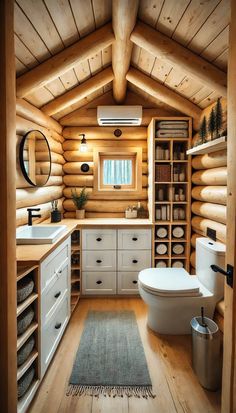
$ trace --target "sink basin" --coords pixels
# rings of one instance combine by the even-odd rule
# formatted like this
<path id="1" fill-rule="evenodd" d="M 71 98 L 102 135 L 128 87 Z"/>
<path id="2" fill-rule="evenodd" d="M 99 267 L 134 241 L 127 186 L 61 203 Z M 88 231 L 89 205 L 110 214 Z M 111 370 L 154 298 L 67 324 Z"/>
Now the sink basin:
<path id="1" fill-rule="evenodd" d="M 38 226 L 28 226 L 17 229 L 16 236 L 16 240 L 17 244 L 51 244 L 55 242 L 65 231 L 68 228 L 64 225 L 58 226 L 40 225 L 36 225 Z"/>

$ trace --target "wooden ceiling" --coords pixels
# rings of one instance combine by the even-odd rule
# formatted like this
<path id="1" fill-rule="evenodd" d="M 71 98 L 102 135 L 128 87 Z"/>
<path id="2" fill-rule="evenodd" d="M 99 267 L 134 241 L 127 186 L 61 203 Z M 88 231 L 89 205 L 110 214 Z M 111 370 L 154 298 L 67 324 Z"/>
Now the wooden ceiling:
<path id="1" fill-rule="evenodd" d="M 126 3 L 130 5 L 130 12 L 132 13 L 133 4 L 137 4 L 137 15 L 133 14 L 134 23 L 140 21 L 181 45 L 186 49 L 203 58 L 205 62 L 211 62 L 212 68 L 218 68 L 219 73 L 225 73 L 227 69 L 229 21 L 230 15 L 230 0 L 156 0 L 108 0 L 16 0 L 15 5 L 15 41 L 16 69 L 18 79 L 23 79 L 25 73 L 32 71 L 36 67 L 48 61 L 71 45 L 75 44 L 111 21 L 117 38 L 107 46 L 65 71 L 42 86 L 33 89 L 23 97 L 37 107 L 43 107 L 60 96 L 84 83 L 112 64 L 115 78 L 113 82 L 115 89 L 116 75 L 116 67 L 121 65 L 114 50 L 119 40 L 119 26 L 126 22 L 126 15 L 119 14 L 119 4 Z M 181 65 L 177 65 L 164 57 L 155 55 L 145 48 L 133 43 L 128 39 L 131 45 L 132 55 L 128 63 L 149 78 L 167 87 L 167 91 L 174 91 L 177 95 L 185 98 L 199 108 L 204 108 L 217 99 L 222 94 L 217 90 L 191 74 Z M 65 108 L 60 108 L 52 115 L 58 120 L 72 111 L 81 107 L 112 89 L 112 81 L 107 77 L 107 83 L 95 90 L 91 89 L 88 94 Z M 157 107 L 160 105 L 170 110 L 171 103 L 155 96 L 154 101 Z M 143 96 L 144 92 L 140 86 L 128 82 L 128 89 Z M 127 39 L 120 39 L 125 43 L 127 48 Z M 119 19 L 114 24 L 114 18 Z"/>

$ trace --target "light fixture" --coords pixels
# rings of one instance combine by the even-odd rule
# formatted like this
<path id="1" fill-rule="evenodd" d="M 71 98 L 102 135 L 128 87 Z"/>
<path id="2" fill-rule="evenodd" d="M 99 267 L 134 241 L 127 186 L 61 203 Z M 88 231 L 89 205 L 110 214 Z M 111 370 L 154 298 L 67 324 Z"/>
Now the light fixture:
<path id="1" fill-rule="evenodd" d="M 81 134 L 78 136 L 82 136 L 82 137 L 80 145 L 79 150 L 84 153 L 88 151 L 87 140 L 86 142 L 85 134 Z"/>

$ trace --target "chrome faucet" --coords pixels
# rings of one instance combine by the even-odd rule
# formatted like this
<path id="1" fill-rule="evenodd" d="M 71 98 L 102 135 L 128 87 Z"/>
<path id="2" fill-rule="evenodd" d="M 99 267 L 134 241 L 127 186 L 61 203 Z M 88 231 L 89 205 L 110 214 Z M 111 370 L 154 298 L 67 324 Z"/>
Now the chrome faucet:
<path id="1" fill-rule="evenodd" d="M 34 215 L 31 213 L 34 211 L 40 211 L 40 208 L 29 208 L 27 209 L 28 215 L 28 225 L 31 226 L 32 226 L 32 218 L 36 218 L 36 217 L 40 218 L 41 216 L 40 214 Z"/>

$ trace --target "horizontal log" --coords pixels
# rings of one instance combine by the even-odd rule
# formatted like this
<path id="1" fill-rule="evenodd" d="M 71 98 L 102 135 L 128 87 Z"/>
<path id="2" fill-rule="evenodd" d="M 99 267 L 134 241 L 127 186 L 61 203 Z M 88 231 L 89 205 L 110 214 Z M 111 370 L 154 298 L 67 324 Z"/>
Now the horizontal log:
<path id="1" fill-rule="evenodd" d="M 109 67 L 96 74 L 84 82 L 67 91 L 63 94 L 57 97 L 53 100 L 46 104 L 41 108 L 43 112 L 51 116 L 68 108 L 72 105 L 92 94 L 112 81 L 114 77 L 111 67 Z"/>
<path id="2" fill-rule="evenodd" d="M 113 35 L 111 24 L 109 23 L 101 28 L 93 32 L 72 45 L 68 47 L 19 77 L 17 80 L 17 97 L 23 97 L 35 90 L 44 86 L 52 80 L 57 78 L 85 60 L 91 58 L 103 49 L 111 45 L 114 39 L 114 33 Z"/>
<path id="3" fill-rule="evenodd" d="M 225 224 L 226 224 L 226 206 L 224 205 L 214 204 L 206 202 L 200 202 L 196 201 L 192 203 L 191 208 L 193 213 L 199 216 L 210 219 L 211 220 Z"/>
<path id="4" fill-rule="evenodd" d="M 215 185 L 219 186 L 223 185 L 227 185 L 227 167 L 220 167 L 218 168 L 214 168 L 205 170 L 201 170 L 196 172 L 192 174 L 192 182 L 196 185 Z"/>
<path id="5" fill-rule="evenodd" d="M 90 201 L 91 200 L 109 200 L 116 199 L 116 195 L 119 196 L 119 199 L 126 200 L 130 200 L 132 205 L 132 201 L 147 200 L 148 196 L 146 188 L 142 190 L 142 193 L 137 195 L 131 192 L 127 195 L 118 194 L 114 193 L 102 194 L 103 195 L 93 193 L 93 188 L 89 187 L 91 188 L 86 188 L 87 193 L 88 192 Z M 65 187 L 63 191 L 63 196 L 64 194 L 65 198 L 71 199 L 72 197 L 71 190 L 75 188 L 76 189 L 78 193 L 82 190 L 82 187 L 76 187 L 70 188 L 72 187 Z"/>
<path id="6" fill-rule="evenodd" d="M 88 151 L 92 151 L 93 148 L 108 147 L 118 147 L 122 149 L 124 147 L 140 147 L 147 150 L 147 143 L 145 140 L 133 141 L 112 141 L 112 142 L 104 140 L 98 140 L 100 141 L 94 140 L 89 140 L 88 143 Z M 63 147 L 64 151 L 79 151 L 80 144 L 80 140 L 65 140 L 63 144 Z"/>
<path id="7" fill-rule="evenodd" d="M 56 153 L 51 151 L 51 162 L 56 163 L 63 165 L 64 165 L 66 161 L 65 160 L 63 156 L 63 155 Z M 36 152 L 35 157 L 37 162 L 38 161 L 47 161 L 48 159 L 48 152 Z"/>
<path id="8" fill-rule="evenodd" d="M 194 250 L 190 255 L 190 262 L 192 266 L 192 267 L 196 268 L 196 253 Z"/>
<path id="9" fill-rule="evenodd" d="M 55 120 L 41 111 L 41 110 L 37 108 L 30 103 L 23 99 L 16 98 L 16 114 L 23 118 L 24 118 L 48 129 L 52 129 L 58 133 L 59 134 L 63 133 L 62 132 L 62 126 Z"/>
<path id="10" fill-rule="evenodd" d="M 51 202 L 46 203 L 37 205 L 37 208 L 40 208 L 40 212 L 39 212 L 41 216 L 40 218 L 33 218 L 33 224 L 37 224 L 45 220 L 50 217 L 51 209 Z M 28 215 L 27 208 L 21 208 L 16 210 L 16 225 L 18 226 L 25 225 L 28 221 Z M 62 206 L 63 202 L 63 198 L 62 198 L 58 200 L 58 209 L 61 210 L 64 208 Z"/>
<path id="11" fill-rule="evenodd" d="M 39 163 L 36 163 L 39 165 L 36 165 L 36 172 L 38 175 L 43 174 L 48 175 L 49 167 L 49 162 L 43 161 Z M 51 171 L 50 175 L 55 176 L 53 175 L 60 176 L 64 175 L 63 168 L 63 167 L 61 164 L 51 163 Z"/>
<path id="12" fill-rule="evenodd" d="M 201 234 L 193 233 L 191 237 L 191 246 L 194 248 L 196 248 L 196 242 L 197 238 L 199 238 L 202 236 L 200 235 Z"/>
<path id="13" fill-rule="evenodd" d="M 221 332 L 224 333 L 224 317 L 220 314 L 219 313 L 216 308 L 213 319 L 218 326 Z"/>
<path id="14" fill-rule="evenodd" d="M 39 125 L 31 120 L 25 119 L 17 114 L 16 119 L 16 134 L 19 135 L 23 136 L 28 132 L 32 131 L 33 130 L 38 130 L 44 134 L 48 140 L 51 138 L 56 141 L 62 143 L 64 140 L 63 136 L 62 136 L 55 131 L 51 130 Z"/>
<path id="15" fill-rule="evenodd" d="M 85 218 L 124 218 L 125 214 L 124 212 L 118 213 L 110 213 L 90 212 L 86 212 L 85 214 Z M 76 218 L 75 213 L 76 212 L 64 212 L 64 218 Z M 78 226 L 79 224 L 79 219 L 78 221 Z"/>
<path id="16" fill-rule="evenodd" d="M 98 126 L 97 117 L 97 108 L 82 108 L 77 110 L 61 118 L 60 117 L 60 121 L 61 125 L 68 126 Z M 153 117 L 160 117 L 173 116 L 172 112 L 159 107 L 160 108 L 143 108 L 142 113 L 142 119 L 141 126 L 148 126 L 151 121 Z"/>
<path id="17" fill-rule="evenodd" d="M 224 243 L 226 242 L 226 225 L 215 221 L 200 217 L 196 216 L 194 216 L 191 222 L 193 230 L 197 233 L 199 233 L 205 236 L 207 236 L 207 229 L 208 227 L 216 231 L 216 238 L 220 241 Z"/>
<path id="18" fill-rule="evenodd" d="M 120 212 L 120 213 L 124 212 L 126 208 L 130 206 L 130 201 L 121 201 L 121 199 L 118 203 L 117 200 L 103 200 L 105 201 L 99 200 L 88 200 L 88 201 L 85 207 L 85 210 L 89 212 Z M 67 211 L 75 211 L 75 206 L 72 200 L 70 199 L 66 199 L 63 204 L 64 209 Z M 147 208 L 147 202 L 143 201 L 142 204 L 144 208 Z"/>
<path id="19" fill-rule="evenodd" d="M 35 188 L 17 189 L 16 192 L 16 207 L 17 209 L 47 203 L 55 199 L 57 199 L 62 198 L 63 194 L 63 186 L 52 186 L 48 187 Z"/>
<path id="20" fill-rule="evenodd" d="M 66 161 L 71 162 L 83 162 L 81 163 L 88 162 L 92 162 L 93 160 L 93 152 L 88 152 L 84 153 L 77 151 L 79 150 L 76 150 L 72 151 L 64 151 L 64 154 L 63 154 Z"/>
<path id="21" fill-rule="evenodd" d="M 81 140 L 80 134 L 85 133 L 86 139 L 90 140 L 90 139 L 94 140 L 98 139 L 99 140 L 109 140 L 113 139 L 120 142 L 124 139 L 127 140 L 147 140 L 147 128 L 139 126 L 139 127 L 118 127 L 122 131 L 122 135 L 118 138 L 114 135 L 114 131 L 118 128 L 116 127 L 92 127 L 86 126 L 88 127 L 65 127 L 63 130 L 63 134 L 64 138 L 69 139 L 74 139 Z"/>
<path id="22" fill-rule="evenodd" d="M 51 152 L 52 151 L 59 154 L 63 154 L 63 150 L 62 145 L 61 143 L 54 140 L 53 138 L 49 137 L 47 139 Z M 45 143 L 42 141 L 38 141 L 37 144 L 37 150 L 38 152 L 42 151 L 41 152 L 45 151 Z"/>
<path id="23" fill-rule="evenodd" d="M 66 162 L 63 167 L 64 173 L 69 174 L 93 175 L 94 167 L 94 163 L 92 162 L 87 162 L 87 163 L 89 166 L 89 170 L 88 172 L 84 172 L 81 170 L 81 166 L 85 163 L 83 162 Z"/>
<path id="24" fill-rule="evenodd" d="M 208 154 L 201 155 L 195 156 L 192 159 L 192 167 L 197 170 L 204 169 L 215 168 L 225 166 L 227 165 L 227 151 L 225 150 L 222 150 Z"/>
<path id="25" fill-rule="evenodd" d="M 192 190 L 192 196 L 195 200 L 213 203 L 216 204 L 226 205 L 227 199 L 227 186 L 194 186 Z"/>

